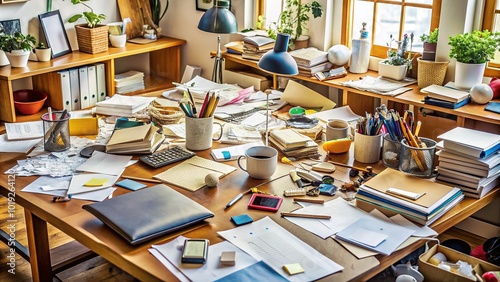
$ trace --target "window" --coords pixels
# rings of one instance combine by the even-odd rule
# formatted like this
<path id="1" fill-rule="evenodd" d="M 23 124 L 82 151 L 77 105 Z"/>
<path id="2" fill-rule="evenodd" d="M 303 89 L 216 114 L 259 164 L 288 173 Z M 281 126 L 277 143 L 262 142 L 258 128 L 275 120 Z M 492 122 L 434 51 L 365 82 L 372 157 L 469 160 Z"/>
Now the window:
<path id="1" fill-rule="evenodd" d="M 495 32 L 500 32 L 500 1 L 496 0 L 485 0 L 484 12 L 482 26 L 482 30 L 486 29 Z M 500 52 L 497 51 L 495 54 L 495 58 L 489 62 L 485 71 L 485 76 L 496 77 L 500 77 Z"/>

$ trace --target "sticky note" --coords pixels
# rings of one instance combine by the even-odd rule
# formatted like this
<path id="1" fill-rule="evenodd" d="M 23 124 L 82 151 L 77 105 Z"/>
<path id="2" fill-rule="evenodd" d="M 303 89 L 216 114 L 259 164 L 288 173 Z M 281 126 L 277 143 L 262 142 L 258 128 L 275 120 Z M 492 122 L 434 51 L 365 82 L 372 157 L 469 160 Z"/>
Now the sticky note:
<path id="1" fill-rule="evenodd" d="M 300 264 L 298 263 L 294 263 L 292 264 L 287 264 L 283 265 L 283 269 L 290 275 L 293 275 L 298 274 L 304 272 L 304 270 Z"/>
<path id="2" fill-rule="evenodd" d="M 221 265 L 235 266 L 236 253 L 235 251 L 225 251 L 221 253 L 220 261 Z"/>
<path id="3" fill-rule="evenodd" d="M 252 218 L 247 214 L 241 214 L 243 215 L 233 216 L 232 215 L 231 219 L 235 225 L 239 226 L 242 225 L 247 224 L 253 222 Z"/>
<path id="4" fill-rule="evenodd" d="M 129 179 L 125 179 L 115 183 L 115 185 L 128 189 L 134 191 L 147 187 L 146 185 Z"/>
<path id="5" fill-rule="evenodd" d="M 104 185 L 108 180 L 108 178 L 93 178 L 89 180 L 84 184 L 84 186 L 91 187 L 96 187 Z"/>

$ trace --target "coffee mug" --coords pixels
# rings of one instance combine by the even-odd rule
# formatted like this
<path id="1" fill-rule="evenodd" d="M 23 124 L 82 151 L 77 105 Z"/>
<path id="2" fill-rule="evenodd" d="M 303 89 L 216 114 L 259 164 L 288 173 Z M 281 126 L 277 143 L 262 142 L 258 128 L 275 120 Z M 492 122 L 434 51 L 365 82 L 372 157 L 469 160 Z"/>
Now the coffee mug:
<path id="1" fill-rule="evenodd" d="M 200 150 L 204 150 L 208 149 L 212 147 L 212 141 L 217 141 L 222 137 L 223 127 L 220 123 L 214 122 L 214 117 L 200 118 L 185 117 L 186 147 L 187 149 L 195 151 Z M 213 138 L 213 126 L 214 124 L 218 125 L 220 128 L 219 136 L 217 138 Z"/>
<path id="2" fill-rule="evenodd" d="M 257 179 L 265 179 L 269 178 L 273 175 L 276 170 L 277 166 L 277 158 L 278 154 L 277 150 L 271 147 L 263 146 L 255 146 L 249 148 L 245 151 L 245 155 L 238 158 L 238 166 L 243 170 L 248 173 L 250 177 Z M 243 167 L 240 162 L 244 157 L 246 160 L 246 168 Z"/>
<path id="3" fill-rule="evenodd" d="M 348 136 L 349 132 L 349 125 L 346 121 L 338 119 L 331 119 L 333 120 L 329 120 L 326 126 L 326 141 L 334 140 L 339 139 L 345 138 Z"/>

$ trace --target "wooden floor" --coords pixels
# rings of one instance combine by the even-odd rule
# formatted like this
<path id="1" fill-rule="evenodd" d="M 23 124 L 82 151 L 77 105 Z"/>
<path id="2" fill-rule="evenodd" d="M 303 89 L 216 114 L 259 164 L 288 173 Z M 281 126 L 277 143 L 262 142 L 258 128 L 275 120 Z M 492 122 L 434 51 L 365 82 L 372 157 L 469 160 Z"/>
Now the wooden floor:
<path id="1" fill-rule="evenodd" d="M 57 274 L 57 278 L 53 281 L 106 281 L 137 281 L 125 272 L 106 261 L 100 257 L 96 257 L 67 270 Z M 0 281 L 5 282 L 18 282 L 31 281 L 31 272 L 29 263 L 17 254 L 15 261 L 15 275 L 8 272 L 10 268 L 7 264 L 9 261 L 9 250 L 8 246 L 0 242 Z M 483 243 L 486 239 L 480 237 L 453 227 L 452 229 L 441 235 L 439 239 L 442 241 L 452 238 L 459 238 L 466 241 L 470 244 L 472 249 Z M 17 240 L 26 247 L 27 241 L 25 229 L 24 212 L 21 206 L 16 205 L 15 215 L 17 220 L 15 234 Z M 52 226 L 49 226 L 49 235 L 51 248 L 59 246 L 72 241 L 70 237 Z M 7 201 L 5 197 L 0 197 L 0 226 L 1 229 L 7 231 L 8 222 L 7 221 Z"/>

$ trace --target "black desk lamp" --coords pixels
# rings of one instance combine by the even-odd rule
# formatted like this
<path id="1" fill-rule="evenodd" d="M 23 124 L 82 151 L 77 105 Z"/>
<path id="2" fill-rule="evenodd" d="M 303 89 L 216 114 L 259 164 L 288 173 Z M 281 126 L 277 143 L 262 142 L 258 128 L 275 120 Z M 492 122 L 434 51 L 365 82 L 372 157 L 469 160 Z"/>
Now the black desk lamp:
<path id="1" fill-rule="evenodd" d="M 220 34 L 225 34 L 236 33 L 238 29 L 236 19 L 229 9 L 229 1 L 225 0 L 214 0 L 214 6 L 204 13 L 200 20 L 198 25 L 198 29 L 208 32 Z M 220 40 L 220 35 L 218 37 L 217 53 L 215 59 L 212 77 L 212 81 L 218 83 L 222 83 L 222 63 L 223 59 L 221 55 Z"/>
<path id="2" fill-rule="evenodd" d="M 277 36 L 273 50 L 269 51 L 262 56 L 258 63 L 258 67 L 265 71 L 278 75 L 285 76 L 290 76 L 298 74 L 298 67 L 296 62 L 291 55 L 287 52 L 290 35 L 289 34 L 279 33 Z M 268 144 L 268 130 L 269 108 L 269 94 L 268 92 L 266 102 L 267 106 L 266 113 L 266 128 L 265 132 L 266 136 L 266 147 Z"/>

